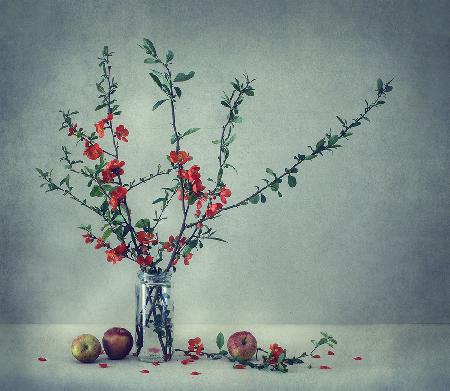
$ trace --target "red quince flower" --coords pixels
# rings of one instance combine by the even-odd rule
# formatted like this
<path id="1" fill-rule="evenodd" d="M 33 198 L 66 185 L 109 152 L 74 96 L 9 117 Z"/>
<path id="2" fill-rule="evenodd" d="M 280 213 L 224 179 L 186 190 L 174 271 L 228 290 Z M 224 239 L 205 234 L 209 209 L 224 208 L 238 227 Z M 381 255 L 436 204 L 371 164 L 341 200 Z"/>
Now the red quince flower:
<path id="1" fill-rule="evenodd" d="M 188 173 L 187 171 L 180 168 L 178 171 L 178 177 L 182 178 L 183 179 L 188 179 Z"/>
<path id="2" fill-rule="evenodd" d="M 87 233 L 85 234 L 83 234 L 82 237 L 84 238 L 84 242 L 87 244 L 91 243 L 95 240 L 94 239 L 91 234 Z"/>
<path id="3" fill-rule="evenodd" d="M 126 243 L 122 242 L 122 243 L 113 249 L 104 251 L 107 255 L 107 261 L 114 264 L 121 261 L 124 257 L 124 255 L 127 251 L 127 247 Z"/>
<path id="4" fill-rule="evenodd" d="M 336 354 L 332 351 L 328 351 L 327 354 L 327 355 L 332 356 Z"/>
<path id="5" fill-rule="evenodd" d="M 209 219 L 210 218 L 217 214 L 223 206 L 221 203 L 217 203 L 209 205 L 206 211 L 206 215 Z"/>
<path id="6" fill-rule="evenodd" d="M 174 237 L 173 235 L 170 235 L 167 242 L 163 243 L 163 249 L 169 252 L 172 252 L 175 246 L 175 242 L 178 241 L 179 236 Z M 186 241 L 186 237 L 182 237 L 179 241 L 180 245 L 180 247 L 184 245 Z"/>
<path id="7" fill-rule="evenodd" d="M 191 259 L 193 256 L 193 254 L 191 253 L 189 253 L 185 255 L 184 258 L 184 263 L 185 265 L 189 265 L 189 263 Z"/>
<path id="8" fill-rule="evenodd" d="M 129 133 L 128 129 L 123 126 L 125 125 L 120 125 L 116 127 L 116 135 L 118 139 L 124 141 L 124 142 L 128 142 L 127 135 L 128 137 Z"/>
<path id="9" fill-rule="evenodd" d="M 219 193 L 220 198 L 223 204 L 227 204 L 227 198 L 231 196 L 231 190 L 229 189 L 226 186 L 222 188 Z"/>
<path id="10" fill-rule="evenodd" d="M 204 226 L 201 222 L 200 222 L 196 224 L 196 227 L 201 230 Z"/>
<path id="11" fill-rule="evenodd" d="M 108 183 L 109 183 L 116 177 L 124 174 L 124 171 L 122 167 L 125 165 L 125 161 L 119 161 L 118 159 L 114 159 L 107 163 L 107 164 L 103 170 L 102 173 L 103 182 Z"/>
<path id="12" fill-rule="evenodd" d="M 97 143 L 91 145 L 89 141 L 85 139 L 85 146 L 86 148 L 82 155 L 88 156 L 86 157 L 91 160 L 95 160 L 99 158 L 103 153 L 103 151 L 99 144 Z"/>
<path id="13" fill-rule="evenodd" d="M 68 132 L 68 136 L 71 136 L 75 134 L 77 130 L 77 123 L 73 124 L 70 128 L 69 126 Z"/>
<path id="14" fill-rule="evenodd" d="M 285 349 L 280 346 L 276 343 L 274 343 L 269 346 L 270 350 L 270 358 L 269 362 L 271 365 L 275 365 L 278 361 L 279 358 L 281 354 L 285 353 Z"/>
<path id="15" fill-rule="evenodd" d="M 94 124 L 96 133 L 98 134 L 99 138 L 103 138 L 104 136 L 105 126 L 105 122 L 102 120 L 101 120 Z"/>
<path id="16" fill-rule="evenodd" d="M 171 264 L 172 266 L 176 266 L 179 260 L 179 258 L 174 258 L 174 259 Z"/>
<path id="17" fill-rule="evenodd" d="M 145 267 L 150 266 L 153 262 L 153 257 L 149 255 L 148 255 L 145 257 L 141 255 L 137 257 L 137 262 L 141 267 Z"/>
<path id="18" fill-rule="evenodd" d="M 325 365 L 321 365 L 320 368 L 321 369 L 327 370 L 332 369 L 330 366 Z"/>
<path id="19" fill-rule="evenodd" d="M 199 355 L 201 354 L 204 348 L 204 346 L 202 342 L 200 337 L 196 337 L 192 339 L 189 339 L 188 344 L 188 350 L 192 352 L 194 352 Z"/>
<path id="20" fill-rule="evenodd" d="M 187 152 L 183 151 L 179 151 L 178 153 L 175 151 L 171 151 L 169 155 L 169 159 L 172 164 L 174 164 L 178 163 L 181 165 L 183 165 L 189 161 L 193 159 L 192 158 Z"/>
<path id="21" fill-rule="evenodd" d="M 152 233 L 148 233 L 144 231 L 141 231 L 137 232 L 137 237 L 136 237 L 139 243 L 147 245 L 151 243 L 154 244 L 158 243 L 156 242 L 158 241 L 154 239 L 155 235 Z"/>
<path id="22" fill-rule="evenodd" d="M 111 192 L 111 197 L 109 201 L 109 205 L 111 206 L 112 210 L 116 210 L 118 205 L 126 199 L 127 189 L 121 186 L 120 186 L 116 188 Z"/>
<path id="23" fill-rule="evenodd" d="M 352 358 L 357 361 L 363 360 L 362 359 L 362 357 L 361 356 L 357 356 Z"/>
<path id="24" fill-rule="evenodd" d="M 97 133 L 100 138 L 104 138 L 105 124 L 113 119 L 113 114 L 109 113 L 106 118 L 102 119 L 96 123 L 94 124 L 96 133 Z"/>
<path id="25" fill-rule="evenodd" d="M 100 249 L 102 247 L 106 247 L 106 243 L 104 241 L 100 236 L 98 239 L 97 237 L 97 242 L 94 248 L 96 249 Z"/>

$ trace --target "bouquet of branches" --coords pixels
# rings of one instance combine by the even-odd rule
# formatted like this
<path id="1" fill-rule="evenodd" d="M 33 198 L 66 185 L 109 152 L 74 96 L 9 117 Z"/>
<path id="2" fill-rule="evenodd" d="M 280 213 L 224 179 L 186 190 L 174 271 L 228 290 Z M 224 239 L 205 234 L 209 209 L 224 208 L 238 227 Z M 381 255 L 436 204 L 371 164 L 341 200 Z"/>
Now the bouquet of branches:
<path id="1" fill-rule="evenodd" d="M 91 224 L 80 225 L 85 243 L 94 243 L 95 249 L 104 249 L 107 261 L 114 264 L 125 259 L 136 263 L 142 272 L 151 275 L 160 275 L 176 271 L 179 264 L 189 265 L 195 251 L 201 250 L 207 240 L 225 241 L 217 236 L 213 223 L 226 212 L 251 204 L 266 203 L 271 192 L 281 197 L 281 189 L 284 181 L 291 189 L 297 186 L 296 176 L 300 167 L 341 147 L 343 142 L 352 137 L 354 130 L 365 121 L 369 121 L 368 113 L 384 104 L 386 95 L 392 90 L 391 81 L 384 83 L 381 79 L 377 80 L 374 97 L 350 120 L 337 116 L 338 126 L 335 131 L 329 130 L 319 140 L 308 147 L 308 151 L 296 154 L 287 166 L 278 170 L 266 168 L 266 178 L 255 186 L 256 190 L 243 199 L 231 202 L 232 190 L 227 184 L 226 178 L 230 171 L 236 171 L 236 167 L 230 161 L 230 151 L 236 139 L 236 128 L 243 122 L 240 111 L 244 100 L 255 96 L 254 79 L 245 74 L 233 80 L 229 92 L 225 92 L 220 101 L 226 111 L 224 122 L 212 143 L 217 145 L 217 170 L 205 180 L 204 173 L 183 144 L 201 128 L 184 128 L 177 123 L 177 106 L 184 97 L 182 87 L 184 83 L 194 78 L 195 71 L 173 73 L 174 52 L 169 49 L 163 57 L 148 38 L 139 45 L 147 55 L 143 62 L 151 66 L 150 76 L 162 97 L 153 106 L 153 110 L 168 107 L 171 125 L 166 155 L 146 174 L 136 179 L 126 179 L 127 163 L 120 158 L 120 149 L 133 135 L 121 120 L 122 112 L 116 97 L 118 83 L 112 72 L 111 60 L 113 55 L 108 46 L 104 46 L 99 62 L 101 76 L 96 84 L 99 102 L 95 110 L 103 113 L 91 129 L 83 129 L 76 118 L 78 111 L 61 110 L 62 120 L 60 131 L 64 130 L 78 148 L 81 156 L 75 158 L 67 146 L 63 146 L 61 160 L 68 175 L 56 179 L 52 171 L 36 169 L 43 182 L 41 186 L 48 192 L 58 192 L 95 213 L 101 222 L 97 230 Z M 170 309 L 166 304 L 163 289 L 152 287 L 147 296 L 148 310 L 141 313 L 140 320 L 137 326 L 137 344 L 142 346 L 142 329 L 151 322 L 157 331 L 166 358 L 170 359 L 172 352 L 172 331 L 170 319 Z M 158 195 L 149 207 L 154 207 L 154 217 L 132 215 L 127 199 L 128 193 L 159 177 L 167 177 L 167 186 L 159 190 Z M 179 213 L 179 228 L 168 237 L 162 237 L 158 232 L 168 207 L 173 202 L 178 203 Z M 80 176 L 86 180 L 91 201 L 76 191 L 71 181 L 71 175 Z M 110 143 L 105 142 L 106 137 L 110 138 Z"/>

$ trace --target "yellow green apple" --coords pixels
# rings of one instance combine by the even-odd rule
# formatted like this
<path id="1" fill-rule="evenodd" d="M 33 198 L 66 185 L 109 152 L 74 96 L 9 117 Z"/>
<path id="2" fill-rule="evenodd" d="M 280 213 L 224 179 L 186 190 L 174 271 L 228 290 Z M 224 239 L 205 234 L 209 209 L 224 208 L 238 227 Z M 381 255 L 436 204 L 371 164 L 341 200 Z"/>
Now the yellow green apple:
<path id="1" fill-rule="evenodd" d="M 88 363 L 93 362 L 97 359 L 101 352 L 101 345 L 99 341 L 95 336 L 88 334 L 82 334 L 74 339 L 71 346 L 71 352 L 74 357 L 79 361 L 84 363 Z"/>

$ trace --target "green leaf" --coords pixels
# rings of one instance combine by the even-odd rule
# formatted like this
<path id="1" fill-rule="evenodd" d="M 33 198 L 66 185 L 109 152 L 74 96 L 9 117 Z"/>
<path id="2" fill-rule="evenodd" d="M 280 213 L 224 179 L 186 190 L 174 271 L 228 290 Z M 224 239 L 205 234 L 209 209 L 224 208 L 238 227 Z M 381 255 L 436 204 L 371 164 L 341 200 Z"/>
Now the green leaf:
<path id="1" fill-rule="evenodd" d="M 174 52 L 172 50 L 168 50 L 167 54 L 166 55 L 166 61 L 167 63 L 171 61 L 172 59 L 173 61 L 174 56 Z"/>
<path id="2" fill-rule="evenodd" d="M 245 91 L 244 89 L 244 93 L 249 96 L 254 96 L 254 91 L 250 89 L 246 89 Z"/>
<path id="3" fill-rule="evenodd" d="M 218 145 L 216 144 L 220 144 L 220 140 L 213 140 L 212 143 Z"/>
<path id="4" fill-rule="evenodd" d="M 146 58 L 144 61 L 144 63 L 148 64 L 152 64 L 157 62 L 157 60 L 153 58 L 149 57 L 150 58 Z"/>
<path id="5" fill-rule="evenodd" d="M 297 182 L 296 178 L 294 176 L 290 175 L 288 175 L 288 185 L 292 188 L 296 186 Z"/>
<path id="6" fill-rule="evenodd" d="M 260 199 L 260 195 L 258 194 L 255 195 L 249 199 L 249 202 L 253 204 L 257 204 L 258 203 Z"/>
<path id="7" fill-rule="evenodd" d="M 179 99 L 180 97 L 181 99 L 182 91 L 179 87 L 175 86 L 174 88 L 176 93 Z"/>
<path id="8" fill-rule="evenodd" d="M 96 185 L 91 189 L 90 196 L 93 197 L 102 197 L 104 194 L 101 189 L 98 185 Z"/>
<path id="9" fill-rule="evenodd" d="M 381 79 L 377 79 L 377 89 L 378 91 L 382 91 L 383 89 L 383 81 Z"/>
<path id="10" fill-rule="evenodd" d="M 60 181 L 60 185 L 63 185 L 64 183 L 68 186 L 66 187 L 70 187 L 69 182 L 69 173 L 65 178 Z"/>
<path id="11" fill-rule="evenodd" d="M 195 72 L 194 71 L 190 71 L 188 74 L 182 73 L 178 73 L 175 78 L 174 81 L 175 82 L 182 82 L 186 81 L 190 79 L 194 76 Z"/>
<path id="12" fill-rule="evenodd" d="M 229 146 L 236 138 L 236 133 L 235 133 L 231 135 L 224 143 L 225 146 Z"/>
<path id="13" fill-rule="evenodd" d="M 95 111 L 97 111 L 107 106 L 107 103 L 103 103 L 101 104 L 97 106 L 96 105 Z"/>
<path id="14" fill-rule="evenodd" d="M 150 227 L 150 220 L 146 218 L 142 218 L 144 219 L 140 219 L 135 225 L 135 227 L 140 228 L 146 228 Z"/>
<path id="15" fill-rule="evenodd" d="M 309 155 L 305 156 L 304 160 L 311 160 L 317 157 L 317 155 Z"/>
<path id="16" fill-rule="evenodd" d="M 158 76 L 154 73 L 149 73 L 152 78 L 156 84 L 157 84 L 160 89 L 164 91 L 163 83 L 161 81 Z"/>
<path id="17" fill-rule="evenodd" d="M 198 131 L 199 130 L 201 129 L 199 128 L 191 128 L 189 129 L 185 132 L 183 133 L 182 137 L 189 135 Z"/>
<path id="18" fill-rule="evenodd" d="M 339 116 L 336 116 L 337 118 L 344 127 L 345 125 L 344 119 L 343 121 Z"/>
<path id="19" fill-rule="evenodd" d="M 339 139 L 339 136 L 338 135 L 334 135 L 330 137 L 328 141 L 328 146 L 334 145 Z"/>
<path id="20" fill-rule="evenodd" d="M 385 104 L 385 101 L 381 100 L 377 102 L 377 105 L 380 105 Z"/>
<path id="21" fill-rule="evenodd" d="M 175 144 L 177 139 L 177 138 L 175 134 L 173 134 L 172 133 L 171 138 L 170 140 L 171 144 Z"/>
<path id="22" fill-rule="evenodd" d="M 320 149 L 325 143 L 325 138 L 322 138 L 322 139 L 318 141 L 316 145 L 316 149 Z"/>
<path id="23" fill-rule="evenodd" d="M 261 194 L 260 200 L 261 198 L 261 203 L 265 203 L 267 199 L 264 195 L 265 194 Z"/>
<path id="24" fill-rule="evenodd" d="M 112 229 L 109 227 L 108 227 L 103 234 L 102 237 L 103 240 L 106 241 L 112 233 Z"/>
<path id="25" fill-rule="evenodd" d="M 166 201 L 166 198 L 159 198 L 155 200 L 151 203 L 153 204 L 156 204 L 161 202 Z"/>
<path id="26" fill-rule="evenodd" d="M 224 336 L 222 332 L 219 332 L 219 333 L 216 338 L 216 344 L 219 350 L 221 350 L 224 344 Z"/>
<path id="27" fill-rule="evenodd" d="M 144 45 L 144 47 L 148 48 L 152 53 L 156 54 L 156 50 L 154 44 L 149 39 L 145 38 L 143 39 Z"/>
<path id="28" fill-rule="evenodd" d="M 156 110 L 156 109 L 166 101 L 169 99 L 162 99 L 164 100 L 157 101 L 153 106 L 152 111 Z"/>
<path id="29" fill-rule="evenodd" d="M 266 168 L 266 172 L 269 174 L 274 175 L 272 176 L 276 177 L 276 175 L 273 171 L 272 169 L 268 168 Z"/>

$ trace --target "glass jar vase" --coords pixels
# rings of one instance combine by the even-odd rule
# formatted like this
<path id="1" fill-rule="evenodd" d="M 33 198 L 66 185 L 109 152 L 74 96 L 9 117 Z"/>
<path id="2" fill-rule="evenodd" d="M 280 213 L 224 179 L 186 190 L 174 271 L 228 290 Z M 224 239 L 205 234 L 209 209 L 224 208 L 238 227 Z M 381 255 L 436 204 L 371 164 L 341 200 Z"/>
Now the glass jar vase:
<path id="1" fill-rule="evenodd" d="M 138 274 L 135 287 L 136 295 L 136 354 L 139 360 L 147 362 L 162 361 L 167 361 L 171 360 L 173 352 L 173 323 L 174 307 L 172 297 L 172 293 L 171 272 L 152 274 L 141 270 Z"/>

